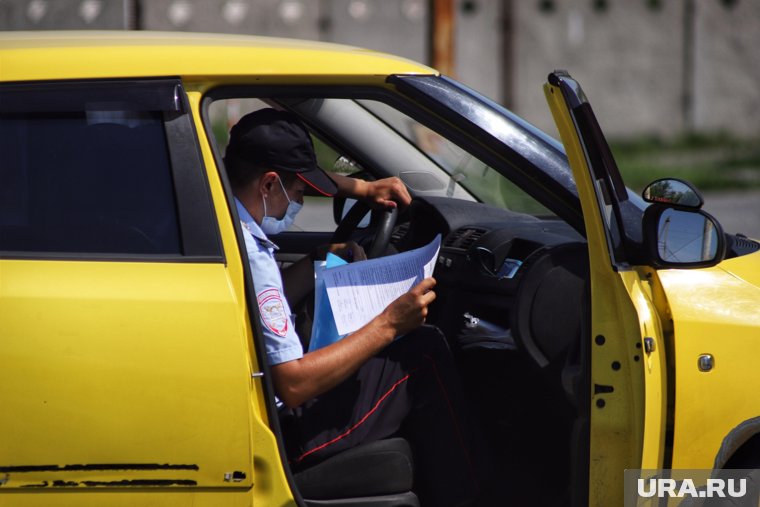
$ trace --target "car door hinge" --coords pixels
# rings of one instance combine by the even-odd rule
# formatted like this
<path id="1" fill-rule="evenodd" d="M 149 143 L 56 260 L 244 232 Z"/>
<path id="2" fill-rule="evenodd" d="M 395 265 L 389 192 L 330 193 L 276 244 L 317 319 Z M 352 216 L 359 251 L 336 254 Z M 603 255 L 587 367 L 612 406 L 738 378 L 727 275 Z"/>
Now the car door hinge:
<path id="1" fill-rule="evenodd" d="M 654 338 L 649 337 L 645 337 L 644 340 L 644 349 L 647 354 L 651 354 L 656 348 L 656 344 Z"/>

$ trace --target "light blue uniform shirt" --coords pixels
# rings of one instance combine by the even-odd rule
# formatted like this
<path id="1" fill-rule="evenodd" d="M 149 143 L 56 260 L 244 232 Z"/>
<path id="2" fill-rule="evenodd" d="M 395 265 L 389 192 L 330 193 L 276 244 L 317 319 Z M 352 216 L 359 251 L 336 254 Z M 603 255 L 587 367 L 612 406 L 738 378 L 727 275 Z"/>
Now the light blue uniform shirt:
<path id="1" fill-rule="evenodd" d="M 279 248 L 270 241 L 242 204 L 235 198 L 237 209 L 243 228 L 243 233 L 261 320 L 268 365 L 275 365 L 303 357 L 303 348 L 294 327 L 291 311 L 284 294 L 282 278 L 273 253 Z"/>

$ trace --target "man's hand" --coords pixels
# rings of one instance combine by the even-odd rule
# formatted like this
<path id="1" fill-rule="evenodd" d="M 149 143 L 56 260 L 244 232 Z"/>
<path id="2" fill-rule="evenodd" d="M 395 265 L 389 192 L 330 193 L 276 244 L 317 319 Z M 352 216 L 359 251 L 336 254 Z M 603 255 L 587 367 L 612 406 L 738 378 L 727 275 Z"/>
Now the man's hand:
<path id="1" fill-rule="evenodd" d="M 330 173 L 330 176 L 335 182 L 338 187 L 338 195 L 365 201 L 371 208 L 378 209 L 394 208 L 398 207 L 403 208 L 407 206 L 411 203 L 411 197 L 405 185 L 401 179 L 397 177 L 390 177 L 375 181 L 367 181 L 338 174 Z"/>
<path id="2" fill-rule="evenodd" d="M 428 313 L 428 305 L 437 297 L 432 290 L 436 283 L 433 278 L 426 278 L 407 293 L 394 300 L 383 312 L 357 331 L 342 339 L 323 348 L 308 353 L 299 359 L 278 364 L 271 369 L 277 395 L 289 407 L 293 408 L 314 397 L 331 389 L 354 373 L 360 366 L 387 346 L 398 336 L 410 332 L 423 324 Z"/>
<path id="3" fill-rule="evenodd" d="M 396 336 L 404 334 L 415 329 L 424 323 L 428 313 L 428 306 L 436 299 L 436 293 L 432 290 L 436 284 L 436 280 L 431 277 L 423 280 L 407 293 L 401 296 L 391 303 L 381 314 L 381 318 L 385 320 L 395 331 Z"/>
<path id="4" fill-rule="evenodd" d="M 399 177 L 390 177 L 375 181 L 367 182 L 367 189 L 366 200 L 371 207 L 378 209 L 394 208 L 399 207 L 403 208 L 407 206 L 411 203 L 411 197 L 405 185 Z"/>

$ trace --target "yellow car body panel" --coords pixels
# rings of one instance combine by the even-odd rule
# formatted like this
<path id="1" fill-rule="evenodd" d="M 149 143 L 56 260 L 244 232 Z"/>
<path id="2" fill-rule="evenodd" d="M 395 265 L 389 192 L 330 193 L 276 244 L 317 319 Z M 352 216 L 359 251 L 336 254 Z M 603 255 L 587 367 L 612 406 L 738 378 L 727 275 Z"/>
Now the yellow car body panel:
<path id="1" fill-rule="evenodd" d="M 589 504 L 598 507 L 623 504 L 623 490 L 622 471 L 628 468 L 660 468 L 662 463 L 666 407 L 664 346 L 656 347 L 649 355 L 643 351 L 645 338 L 650 338 L 660 345 L 664 343 L 660 321 L 653 298 L 653 290 L 644 270 L 613 270 L 606 231 L 586 152 L 560 87 L 547 83 L 544 90 L 572 168 L 582 207 L 588 243 L 591 283 L 591 407 L 589 469 Z"/>
<path id="2" fill-rule="evenodd" d="M 619 273 L 624 282 L 639 319 L 639 341 L 635 343 L 632 351 L 629 347 L 628 354 L 632 359 L 631 368 L 638 373 L 632 376 L 632 381 L 638 382 L 637 374 L 642 376 L 644 392 L 642 428 L 635 433 L 641 432 L 641 458 L 638 467 L 642 469 L 657 469 L 663 466 L 668 407 L 667 376 L 667 359 L 665 343 L 667 334 L 663 327 L 662 311 L 663 297 L 661 288 L 657 286 L 657 279 L 652 269 L 638 268 L 634 270 Z M 646 351 L 646 339 L 653 339 L 654 349 Z"/>
<path id="3" fill-rule="evenodd" d="M 674 321 L 675 377 L 676 396 L 675 401 L 673 456 L 673 468 L 690 469 L 712 468 L 725 437 L 740 424 L 757 417 L 760 412 L 760 403 L 754 394 L 755 386 L 760 385 L 760 371 L 755 360 L 760 334 L 760 314 L 757 303 L 759 295 L 757 262 L 760 255 L 758 253 L 724 261 L 716 267 L 691 271 L 663 270 L 658 273 L 667 294 Z M 711 355 L 715 365 L 711 371 L 700 371 L 698 361 L 705 354 Z"/>
<path id="4" fill-rule="evenodd" d="M 276 438 L 269 428 L 263 387 L 252 374 L 261 371 L 253 346 L 253 334 L 247 310 L 243 267 L 227 200 L 201 120 L 200 93 L 214 86 L 248 82 L 255 76 L 256 83 L 311 83 L 381 83 L 389 73 L 432 74 L 436 71 L 408 60 L 363 49 L 324 43 L 228 35 L 139 32 L 20 32 L 0 35 L 0 81 L 11 82 L 179 76 L 185 86 L 201 148 L 227 265 L 158 264 L 110 262 L 106 263 L 0 260 L 0 290 L 3 333 L 21 332 L 29 318 L 38 322 L 39 337 L 8 349 L 0 378 L 11 390 L 3 399 L 7 407 L 20 406 L 34 421 L 21 427 L 8 417 L 0 422 L 0 433 L 19 437 L 2 445 L 4 461 L 40 465 L 41 470 L 0 476 L 4 491 L 51 482 L 51 468 L 61 489 L 99 484 L 99 495 L 77 496 L 77 505 L 102 505 L 102 501 L 135 505 L 135 496 L 103 491 L 110 482 L 155 480 L 173 488 L 171 493 L 140 491 L 146 502 L 206 505 L 289 505 L 294 501 L 282 467 Z M 137 441 L 125 438 L 117 453 L 125 464 L 157 462 L 155 471 L 71 466 L 109 461 L 96 450 L 115 452 L 113 442 L 127 435 L 141 435 Z M 82 336 L 77 336 L 80 352 L 42 346 L 56 334 L 56 323 L 81 322 Z M 22 505 L 48 505 L 64 492 L 13 496 Z M 124 392 L 93 391 L 86 386 L 113 385 L 112 376 L 123 378 Z M 202 454 L 216 459 L 197 464 L 198 440 L 214 446 Z M 136 287 L 155 286 L 154 299 L 141 298 Z M 116 370 L 94 364 L 105 357 L 122 366 Z M 29 408 L 24 401 L 48 396 L 43 406 Z M 225 473 L 242 472 L 244 480 L 225 481 Z M 48 436 L 30 448 L 26 443 L 40 432 Z M 50 449 L 60 449 L 60 442 L 66 442 L 67 454 L 52 456 Z M 230 341 L 225 343 L 192 339 L 204 335 Z M 109 279 L 106 292 L 97 289 L 97 279 Z M 41 319 L 39 300 L 49 302 Z M 224 488 L 225 494 L 217 497 L 209 488 Z M 112 350 L 103 351 L 103 335 Z M 167 392 L 183 394 L 167 400 Z M 97 412 L 75 410 L 81 405 Z M 60 424 L 50 425 L 51 413 Z M 196 283 L 189 291 L 183 281 Z M 119 424 L 130 426 L 119 433 Z"/>
<path id="5" fill-rule="evenodd" d="M 269 82 L 288 82 L 288 76 L 293 76 L 296 83 L 304 84 L 304 76 L 310 76 L 309 82 L 316 83 L 322 77 L 327 83 L 349 78 L 383 76 L 396 73 L 411 74 L 434 74 L 432 69 L 405 59 L 368 50 L 325 43 L 291 41 L 283 39 L 210 34 L 189 34 L 150 32 L 47 32 L 0 34 L 0 81 L 40 80 L 164 76 L 199 77 L 212 76 L 233 79 L 237 76 L 248 81 L 255 75 L 261 84 Z"/>
<path id="6" fill-rule="evenodd" d="M 4 461 L 26 465 L 0 473 L 3 491 L 12 490 L 14 505 L 66 505 L 74 489 L 92 493 L 76 496 L 76 505 L 295 505 L 282 465 L 276 438 L 269 428 L 263 388 L 253 373 L 261 371 L 253 346 L 253 336 L 246 304 L 243 268 L 233 226 L 211 151 L 205 141 L 202 146 L 227 264 L 0 260 L 0 329 L 10 345 L 4 348 L 0 379 L 7 389 L 2 397 L 7 413 L 24 413 L 24 421 L 0 417 L 0 432 L 7 437 L 0 446 Z M 200 93 L 189 93 L 199 135 L 203 133 L 199 110 Z M 225 477 L 236 471 L 244 478 L 233 482 Z M 36 333 L 29 337 L 30 320 Z M 40 487 L 53 487 L 39 495 Z M 122 490 L 131 481 L 128 495 Z"/>
<path id="7" fill-rule="evenodd" d="M 201 111 L 202 93 L 189 91 L 188 96 L 201 146 L 202 156 L 205 162 L 217 219 L 224 249 L 231 288 L 236 297 L 238 311 L 241 316 L 241 325 L 246 338 L 247 356 L 250 362 L 252 372 L 261 372 L 262 368 L 254 350 L 254 332 L 246 304 L 245 275 L 233 224 L 227 208 L 227 203 L 222 184 L 211 149 L 212 141 L 206 138 Z M 251 395 L 251 406 L 253 411 L 251 436 L 254 453 L 253 468 L 253 497 L 254 505 L 294 505 L 293 495 L 284 472 L 276 438 L 270 429 L 266 406 L 266 398 L 260 379 L 254 377 Z"/>
<path id="8" fill-rule="evenodd" d="M 0 418 L 3 461 L 33 468 L 5 471 L 3 488 L 32 488 L 48 482 L 63 488 L 105 487 L 131 481 L 143 481 L 148 486 L 155 484 L 209 488 L 250 489 L 252 480 L 250 423 L 251 413 L 249 406 L 250 369 L 243 353 L 246 338 L 241 331 L 239 311 L 223 265 L 110 262 L 74 262 L 4 260 L 0 262 L 0 321 L 5 339 L 0 380 L 4 386 L 3 407 L 10 413 L 24 413 L 24 419 Z M 235 483 L 225 481 L 225 472 L 242 471 L 248 479 Z"/>

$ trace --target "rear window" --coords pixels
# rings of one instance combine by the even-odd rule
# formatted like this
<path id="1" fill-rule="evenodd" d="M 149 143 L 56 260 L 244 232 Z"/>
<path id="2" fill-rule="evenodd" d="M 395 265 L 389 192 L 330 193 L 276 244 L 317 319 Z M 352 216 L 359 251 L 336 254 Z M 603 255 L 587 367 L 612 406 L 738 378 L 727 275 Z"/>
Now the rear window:
<path id="1" fill-rule="evenodd" d="M 170 88 L 148 84 L 110 83 L 68 83 L 64 84 L 6 85 L 0 88 L 0 251 L 7 252 L 126 254 L 182 254 L 170 159 L 164 127 L 165 110 L 171 109 L 174 95 Z"/>

